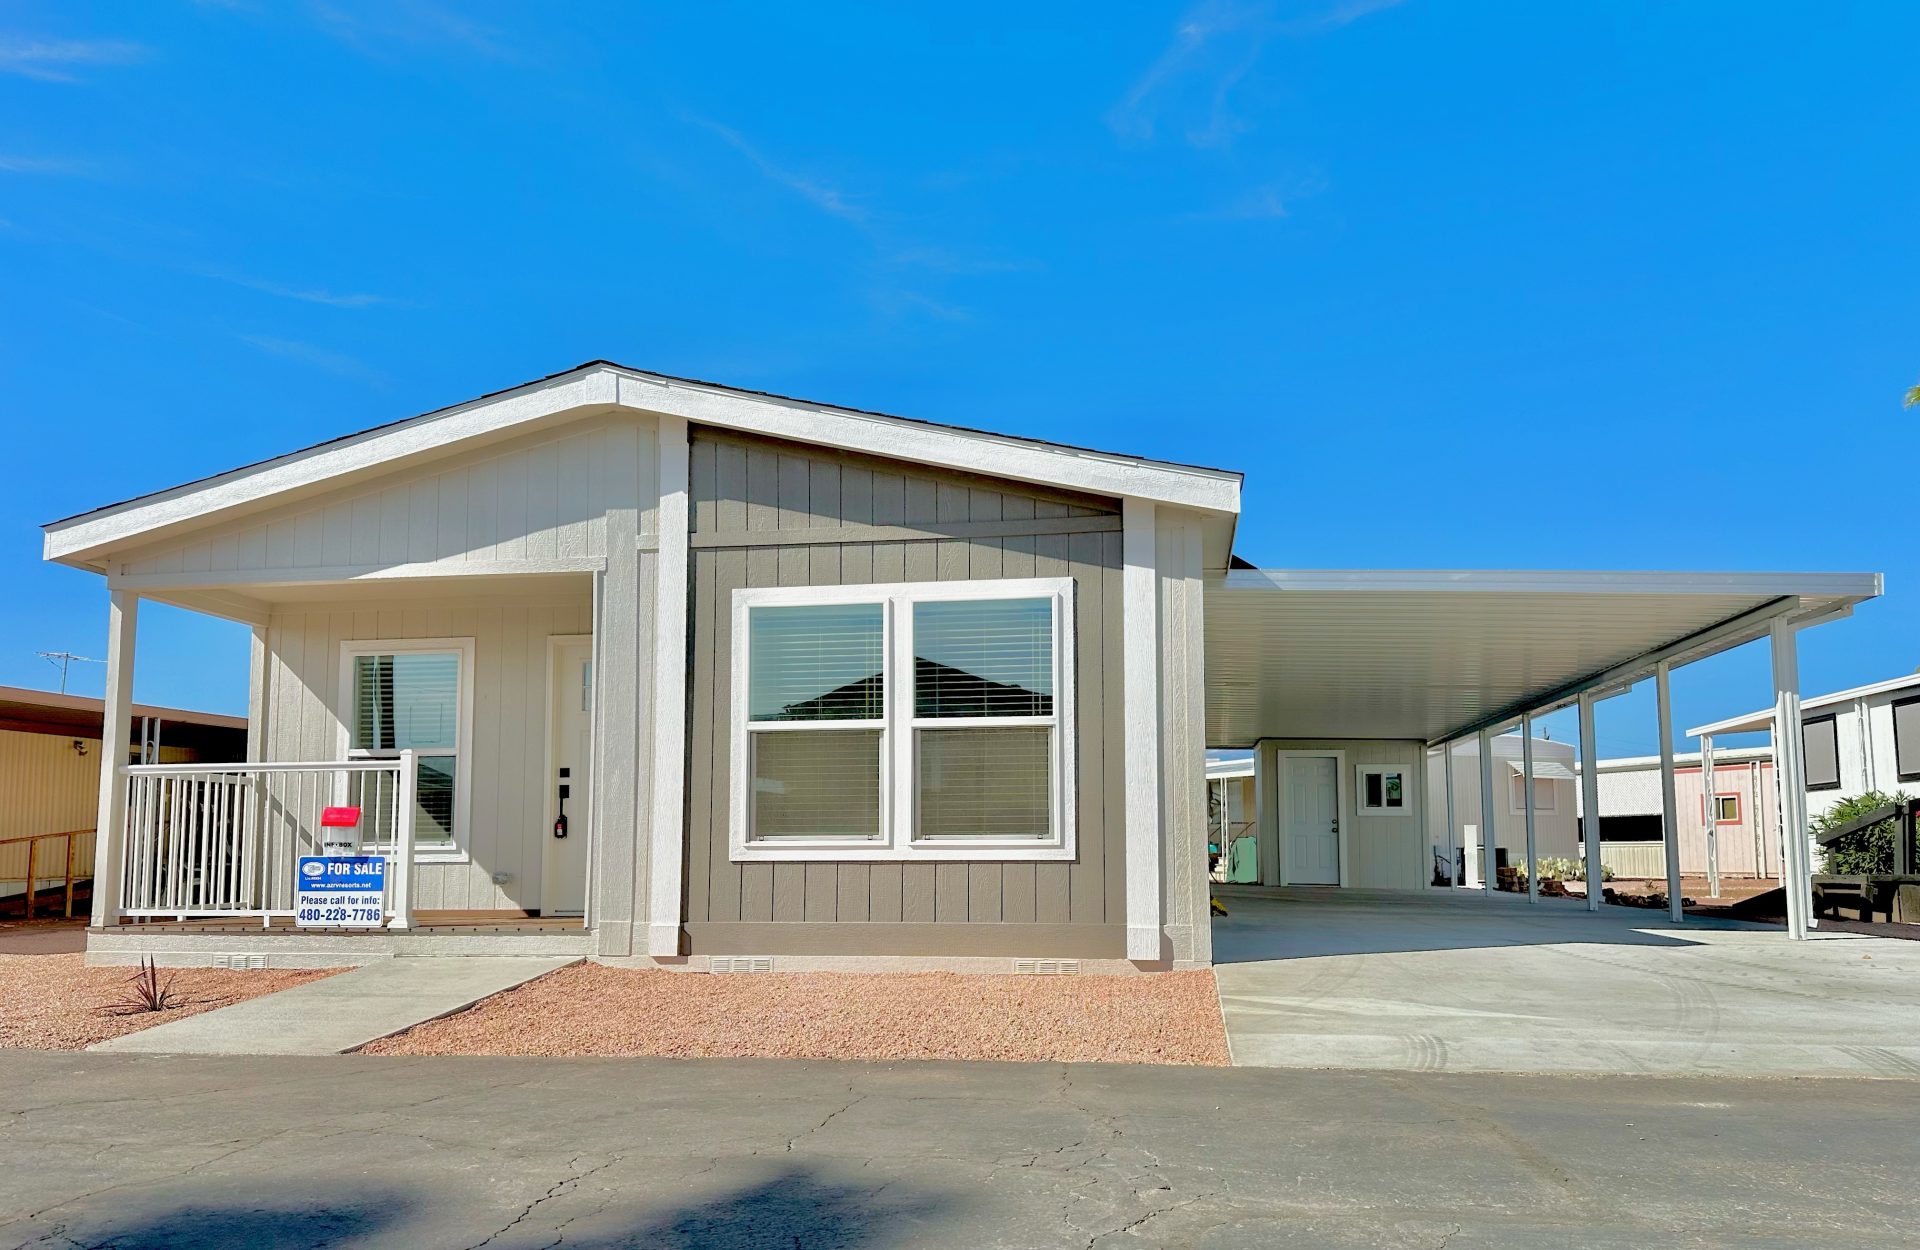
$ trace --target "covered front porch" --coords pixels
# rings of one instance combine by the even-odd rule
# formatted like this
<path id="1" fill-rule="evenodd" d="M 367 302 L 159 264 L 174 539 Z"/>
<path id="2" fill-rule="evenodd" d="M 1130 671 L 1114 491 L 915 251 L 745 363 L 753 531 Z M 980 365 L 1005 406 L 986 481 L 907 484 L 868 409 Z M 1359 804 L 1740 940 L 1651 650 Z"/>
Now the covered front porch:
<path id="1" fill-rule="evenodd" d="M 293 967 L 349 964 L 408 954 L 584 955 L 594 952 L 592 881 L 596 838 L 594 714 L 600 681 L 595 659 L 601 573 L 585 569 L 563 572 L 253 581 L 232 585 L 118 587 L 112 591 L 106 717 L 128 715 L 140 605 L 150 599 L 243 622 L 250 627 L 248 759 L 240 763 L 135 765 L 103 771 L 101 831 L 88 949 L 91 961 Z M 377 896 L 359 895 L 357 908 L 302 906 L 298 871 L 309 857 L 347 854 L 378 857 Z"/>

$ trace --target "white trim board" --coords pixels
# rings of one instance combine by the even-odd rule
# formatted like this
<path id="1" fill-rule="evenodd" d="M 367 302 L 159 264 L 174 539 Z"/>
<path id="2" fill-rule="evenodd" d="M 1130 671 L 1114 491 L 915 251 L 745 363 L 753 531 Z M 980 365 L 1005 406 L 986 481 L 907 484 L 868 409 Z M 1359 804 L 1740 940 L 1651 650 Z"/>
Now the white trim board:
<path id="1" fill-rule="evenodd" d="M 598 361 L 546 379 L 44 525 L 44 558 L 84 566 L 94 564 L 111 548 L 202 525 L 217 516 L 258 509 L 277 499 L 311 492 L 337 479 L 445 456 L 456 450 L 590 415 L 627 410 L 945 468 L 1117 497 L 1136 497 L 1219 514 L 1238 514 L 1242 475 L 933 424 L 657 375 Z"/>

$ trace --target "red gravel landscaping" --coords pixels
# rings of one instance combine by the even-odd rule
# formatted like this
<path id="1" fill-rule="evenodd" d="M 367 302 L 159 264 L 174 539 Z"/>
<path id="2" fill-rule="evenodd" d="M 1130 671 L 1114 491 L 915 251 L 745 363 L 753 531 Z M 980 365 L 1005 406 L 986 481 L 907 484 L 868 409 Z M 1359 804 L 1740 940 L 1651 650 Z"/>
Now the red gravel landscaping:
<path id="1" fill-rule="evenodd" d="M 117 1014 L 112 1005 L 131 997 L 133 967 L 86 967 L 82 953 L 0 954 L 0 1048 L 78 1050 L 97 1042 L 313 980 L 338 970 L 239 971 L 205 968 L 159 969 L 162 984 L 169 984 L 182 1005 L 160 1012 Z"/>
<path id="2" fill-rule="evenodd" d="M 1227 1065 L 1228 1052 L 1213 975 L 1206 971 L 1129 976 L 1059 976 L 809 973 L 721 975 L 612 968 L 574 965 L 484 1001 L 472 1009 L 368 1045 L 365 1053 L 408 1055 L 497 1055 L 743 1057 L 881 1060 L 931 1059 Z"/>

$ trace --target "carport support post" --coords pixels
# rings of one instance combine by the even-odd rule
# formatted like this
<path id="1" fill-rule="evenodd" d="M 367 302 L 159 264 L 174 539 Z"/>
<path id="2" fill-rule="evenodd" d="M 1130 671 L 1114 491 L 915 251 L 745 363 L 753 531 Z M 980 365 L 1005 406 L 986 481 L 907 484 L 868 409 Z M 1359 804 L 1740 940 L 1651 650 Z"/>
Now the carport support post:
<path id="1" fill-rule="evenodd" d="M 1455 754 L 1453 741 L 1449 741 L 1441 747 L 1444 780 L 1445 814 L 1447 825 L 1447 877 L 1449 889 L 1460 883 L 1456 877 L 1455 850 L 1458 840 L 1458 826 L 1456 816 L 1455 779 L 1453 769 Z"/>
<path id="2" fill-rule="evenodd" d="M 1482 728 L 1476 737 L 1479 754 L 1481 807 L 1480 818 L 1480 831 L 1482 866 L 1482 890 L 1489 899 L 1494 889 L 1497 871 L 1496 865 L 1493 768 L 1490 729 Z"/>
<path id="3" fill-rule="evenodd" d="M 1522 748 L 1522 780 L 1528 901 L 1536 904 L 1538 899 L 1536 848 L 1536 816 L 1533 775 L 1534 771 L 1532 727 L 1531 713 L 1523 713 L 1521 720 Z"/>
<path id="4" fill-rule="evenodd" d="M 1677 823 L 1677 806 L 1673 743 L 1669 661 L 1661 660 L 1655 666 L 1655 677 L 1663 821 L 1663 839 L 1670 920 L 1677 924 L 1684 921 L 1681 888 L 1680 853 Z"/>
<path id="5" fill-rule="evenodd" d="M 1596 730 L 1595 725 L 1595 697 L 1590 691 L 1578 695 L 1578 713 L 1581 756 L 1582 826 L 1587 902 L 1588 911 L 1599 911 L 1604 895 L 1604 870 L 1601 844 Z"/>
<path id="6" fill-rule="evenodd" d="M 1718 798 L 1712 734 L 1702 734 L 1700 740 L 1701 773 L 1703 789 L 1703 815 L 1707 858 L 1708 892 L 1710 897 L 1718 899 L 1721 895 L 1717 850 Z"/>
<path id="7" fill-rule="evenodd" d="M 1801 704 L 1797 659 L 1797 637 L 1794 625 L 1778 617 L 1771 624 L 1772 667 L 1776 698 L 1772 732 L 1782 850 L 1782 883 L 1786 896 L 1789 937 L 1794 940 L 1806 940 L 1810 905 L 1810 872 L 1804 866 L 1808 863 L 1806 797 L 1804 774 Z"/>

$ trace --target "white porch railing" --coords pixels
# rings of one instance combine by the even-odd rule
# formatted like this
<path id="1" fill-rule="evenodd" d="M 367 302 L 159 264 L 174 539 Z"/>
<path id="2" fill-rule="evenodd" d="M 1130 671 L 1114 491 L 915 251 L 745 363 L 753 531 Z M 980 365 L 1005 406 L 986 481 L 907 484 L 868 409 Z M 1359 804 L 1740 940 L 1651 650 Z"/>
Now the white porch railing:
<path id="1" fill-rule="evenodd" d="M 414 756 L 410 750 L 398 758 L 323 762 L 125 766 L 128 787 L 119 913 L 136 918 L 258 918 L 264 926 L 294 915 L 294 876 L 298 857 L 322 854 L 321 810 L 329 806 L 359 806 L 361 851 L 390 857 L 382 898 L 386 928 L 411 928 L 411 870 L 414 847 Z"/>

